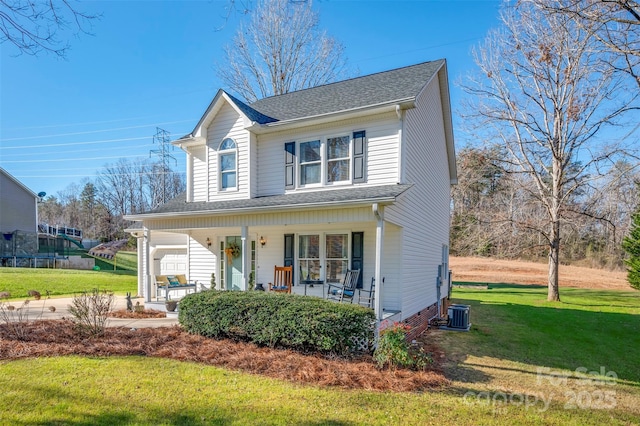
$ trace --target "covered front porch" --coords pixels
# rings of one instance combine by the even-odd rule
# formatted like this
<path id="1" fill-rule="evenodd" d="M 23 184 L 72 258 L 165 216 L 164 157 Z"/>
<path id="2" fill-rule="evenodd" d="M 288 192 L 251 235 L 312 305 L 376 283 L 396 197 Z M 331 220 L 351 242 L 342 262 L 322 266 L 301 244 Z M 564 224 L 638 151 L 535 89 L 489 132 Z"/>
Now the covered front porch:
<path id="1" fill-rule="evenodd" d="M 130 232 L 139 238 L 139 293 L 143 295 L 147 304 L 163 303 L 164 293 L 157 287 L 156 276 L 183 273 L 198 291 L 212 288 L 231 291 L 248 291 L 262 288 L 269 292 L 269 284 L 274 281 L 274 266 L 293 266 L 292 294 L 326 298 L 329 284 L 340 284 L 349 268 L 360 270 L 358 288 L 368 291 L 375 282 L 373 301 L 368 303 L 380 321 L 400 313 L 400 289 L 398 285 L 400 273 L 399 245 L 402 229 L 383 219 L 383 206 L 375 203 L 367 206 L 255 214 L 231 215 L 217 215 L 143 220 L 143 227 Z M 359 290 L 349 302 L 367 304 Z M 188 293 L 179 289 L 170 293 L 170 299 L 179 299 Z"/>

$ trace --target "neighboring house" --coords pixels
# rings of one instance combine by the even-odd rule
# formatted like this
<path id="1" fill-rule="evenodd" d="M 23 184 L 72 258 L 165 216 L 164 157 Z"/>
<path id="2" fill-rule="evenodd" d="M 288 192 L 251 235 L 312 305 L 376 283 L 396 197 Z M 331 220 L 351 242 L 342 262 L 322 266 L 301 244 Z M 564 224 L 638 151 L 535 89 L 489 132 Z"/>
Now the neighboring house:
<path id="1" fill-rule="evenodd" d="M 133 233 L 139 237 L 139 290 L 149 302 L 155 295 L 154 275 L 184 273 L 189 280 L 209 284 L 214 273 L 218 289 L 247 290 L 253 282 L 266 285 L 272 281 L 275 265 L 294 265 L 294 293 L 321 295 L 326 288 L 322 283 L 341 281 L 347 269 L 361 269 L 360 285 L 368 289 L 375 278 L 376 288 L 375 308 L 378 320 L 405 321 L 422 329 L 438 311 L 441 299 L 447 296 L 448 289 L 436 286 L 440 277 L 447 284 L 449 232 L 450 187 L 457 181 L 446 60 L 438 60 L 272 97 L 248 105 L 220 89 L 191 134 L 172 142 L 187 154 L 187 193 L 149 212 L 126 217 L 139 223 Z"/>
<path id="2" fill-rule="evenodd" d="M 38 217 L 37 210 L 38 196 L 4 169 L 0 168 L 0 231 L 3 235 L 0 246 L 0 256 L 9 257 L 37 253 L 37 229 Z"/>

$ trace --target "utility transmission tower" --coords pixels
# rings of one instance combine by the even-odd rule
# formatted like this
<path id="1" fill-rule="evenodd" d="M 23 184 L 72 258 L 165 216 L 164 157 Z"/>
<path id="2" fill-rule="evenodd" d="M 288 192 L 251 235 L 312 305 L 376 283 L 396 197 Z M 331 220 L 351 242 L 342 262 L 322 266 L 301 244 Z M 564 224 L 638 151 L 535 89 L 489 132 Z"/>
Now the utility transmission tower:
<path id="1" fill-rule="evenodd" d="M 153 207 L 166 202 L 167 188 L 167 180 L 171 171 L 170 162 L 172 161 L 177 166 L 177 160 L 171 153 L 174 147 L 171 144 L 169 134 L 166 130 L 156 127 L 156 133 L 153 138 L 153 143 L 159 145 L 158 149 L 150 150 L 150 156 L 154 155 L 160 158 L 160 165 L 161 170 L 156 172 L 156 176 L 160 173 L 160 192 L 159 197 L 153 197 L 155 198 Z"/>

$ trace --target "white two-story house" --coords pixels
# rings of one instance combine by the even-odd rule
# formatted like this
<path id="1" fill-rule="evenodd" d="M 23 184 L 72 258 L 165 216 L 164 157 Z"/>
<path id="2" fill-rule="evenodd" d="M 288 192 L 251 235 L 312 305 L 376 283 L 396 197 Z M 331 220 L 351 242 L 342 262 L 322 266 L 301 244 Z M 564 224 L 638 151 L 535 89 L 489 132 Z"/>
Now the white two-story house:
<path id="1" fill-rule="evenodd" d="M 438 286 L 440 271 L 448 271 L 450 188 L 457 180 L 446 61 L 437 60 L 268 98 L 248 105 L 220 89 L 191 134 L 172 142 L 186 153 L 187 193 L 151 211 L 127 217 L 138 222 L 135 233 L 139 238 L 139 291 L 149 302 L 155 295 L 155 274 L 186 274 L 190 281 L 209 284 L 214 274 L 216 289 L 247 290 L 253 282 L 267 287 L 273 279 L 274 266 L 294 265 L 294 293 L 322 296 L 327 282 L 340 282 L 347 269 L 360 269 L 360 286 L 368 290 L 374 281 L 376 318 L 403 321 L 421 328 L 438 312 L 440 302 L 449 291 Z"/>

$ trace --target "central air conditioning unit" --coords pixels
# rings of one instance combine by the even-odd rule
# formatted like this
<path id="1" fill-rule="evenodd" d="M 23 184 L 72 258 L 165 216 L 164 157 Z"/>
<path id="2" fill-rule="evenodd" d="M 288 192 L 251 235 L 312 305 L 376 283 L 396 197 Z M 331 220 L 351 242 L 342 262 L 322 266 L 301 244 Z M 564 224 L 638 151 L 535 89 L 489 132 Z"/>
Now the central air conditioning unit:
<path id="1" fill-rule="evenodd" d="M 468 331 L 471 325 L 469 322 L 469 314 L 470 306 L 468 305 L 454 304 L 448 307 L 448 321 L 447 328 L 449 329 L 464 330 Z"/>

